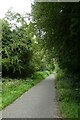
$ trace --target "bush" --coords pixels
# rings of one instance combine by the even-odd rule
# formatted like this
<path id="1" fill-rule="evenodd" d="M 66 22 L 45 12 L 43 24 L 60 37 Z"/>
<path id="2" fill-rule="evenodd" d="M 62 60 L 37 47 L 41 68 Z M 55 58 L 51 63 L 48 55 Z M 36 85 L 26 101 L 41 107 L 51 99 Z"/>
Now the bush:
<path id="1" fill-rule="evenodd" d="M 39 72 L 35 72 L 32 76 L 32 79 L 41 79 L 39 80 L 46 78 L 48 76 L 48 72 L 46 71 L 41 72 L 43 71 L 37 71 Z"/>
<path id="2" fill-rule="evenodd" d="M 26 22 L 25 24 L 25 22 L 20 24 L 23 26 L 19 27 L 18 27 L 15 29 L 10 28 L 9 22 L 6 20 L 2 20 L 2 46 L 3 44 L 2 49 L 2 67 L 3 77 L 7 76 L 12 78 L 19 77 L 23 77 L 30 76 L 33 72 L 33 67 L 30 62 L 31 62 L 33 53 L 32 48 L 31 41 L 32 40 L 28 38 L 29 34 L 27 30 L 28 26 Z"/>

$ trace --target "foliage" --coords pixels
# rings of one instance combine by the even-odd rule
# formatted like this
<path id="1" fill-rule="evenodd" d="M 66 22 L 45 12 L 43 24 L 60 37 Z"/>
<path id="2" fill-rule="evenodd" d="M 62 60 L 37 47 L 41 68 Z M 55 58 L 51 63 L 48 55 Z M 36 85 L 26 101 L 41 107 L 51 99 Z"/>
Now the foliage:
<path id="1" fill-rule="evenodd" d="M 37 38 L 35 38 L 34 40 L 33 38 L 33 42 L 32 46 L 33 50 L 33 54 L 32 63 L 34 64 L 36 71 L 42 70 L 41 71 L 48 69 L 47 68 L 46 64 L 47 66 L 46 57 L 44 53 L 44 50 L 41 45 L 40 43 L 39 45 Z"/>
<path id="2" fill-rule="evenodd" d="M 2 59 L 3 57 L 2 61 L 3 73 L 3 77 L 6 76 L 14 78 L 27 77 L 34 73 L 35 71 L 44 70 L 50 70 L 50 62 L 48 67 L 47 63 L 47 58 L 45 54 L 41 44 L 39 42 L 37 37 L 36 36 L 35 31 L 35 27 L 34 23 L 30 22 L 27 24 L 26 20 L 27 18 L 26 14 L 23 16 L 18 13 L 12 12 L 13 11 L 8 11 L 4 19 L 2 19 Z"/>
<path id="3" fill-rule="evenodd" d="M 43 71 L 39 71 L 37 72 L 32 75 L 32 79 L 35 79 L 33 80 L 37 79 L 40 80 L 38 79 L 43 79 L 47 77 L 49 75 L 48 71 L 45 71 L 41 72 Z"/>
<path id="4" fill-rule="evenodd" d="M 64 77 L 60 72 L 56 75 L 56 82 L 57 94 L 60 108 L 60 112 L 61 112 L 63 118 L 78 118 L 79 117 L 78 114 L 79 113 L 78 108 L 79 108 L 78 104 L 79 100 L 78 102 L 79 94 L 79 90 L 77 88 L 73 88 L 72 84 L 71 80 L 72 81 L 71 77 L 67 76 L 68 77 Z"/>
<path id="5" fill-rule="evenodd" d="M 40 40 L 46 48 L 49 54 L 51 54 L 48 56 L 52 59 L 54 58 L 53 62 L 55 61 L 62 70 L 67 74 L 72 74 L 75 76 L 77 76 L 77 78 L 78 79 L 74 80 L 79 82 L 80 72 L 80 54 L 79 35 L 80 26 L 79 22 L 80 16 L 79 12 L 80 8 L 80 3 L 61 3 L 57 2 L 59 3 L 44 2 L 46 3 L 40 2 L 34 2 L 33 6 L 32 4 L 32 8 L 33 22 L 35 23 L 36 29 L 36 33 L 40 38 Z"/>
<path id="6" fill-rule="evenodd" d="M 34 68 L 30 62 L 32 58 L 33 53 L 32 51 L 31 38 L 30 38 L 31 36 L 29 32 L 29 27 L 31 26 L 27 25 L 27 24 L 23 17 L 19 14 L 17 13 L 13 13 L 9 12 L 9 14 L 8 12 L 6 18 L 2 20 L 2 59 L 3 57 L 2 62 L 3 72 L 3 76 L 15 77 L 19 77 L 24 76 L 24 77 L 28 76 L 35 71 L 32 69 Z M 10 21 L 11 19 L 11 23 Z M 19 24 L 21 25 L 18 25 Z"/>

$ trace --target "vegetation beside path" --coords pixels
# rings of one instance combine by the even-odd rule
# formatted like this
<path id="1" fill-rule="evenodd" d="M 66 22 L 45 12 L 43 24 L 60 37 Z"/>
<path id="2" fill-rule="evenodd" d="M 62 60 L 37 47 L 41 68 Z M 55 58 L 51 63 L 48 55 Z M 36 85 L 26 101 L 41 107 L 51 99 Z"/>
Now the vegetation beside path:
<path id="1" fill-rule="evenodd" d="M 23 79 L 17 79 L 3 78 L 3 82 L 2 85 L 3 89 L 2 94 L 2 105 L 0 101 L 0 109 L 2 109 L 6 107 L 6 106 L 10 104 L 19 97 L 25 92 L 29 90 L 29 89 L 35 85 L 48 76 L 49 72 L 47 71 L 42 71 L 44 72 L 39 71 L 37 72 L 30 78 L 25 79 L 27 80 Z M 1 92 L 0 95 L 1 97 Z"/>
<path id="2" fill-rule="evenodd" d="M 57 94 L 57 98 L 59 105 L 60 111 L 63 118 L 75 118 L 75 119 L 79 117 L 79 104 L 78 100 L 79 94 L 79 90 L 72 85 L 72 80 L 73 82 L 72 76 L 64 76 L 62 72 L 61 74 L 60 70 L 56 76 L 56 82 Z"/>

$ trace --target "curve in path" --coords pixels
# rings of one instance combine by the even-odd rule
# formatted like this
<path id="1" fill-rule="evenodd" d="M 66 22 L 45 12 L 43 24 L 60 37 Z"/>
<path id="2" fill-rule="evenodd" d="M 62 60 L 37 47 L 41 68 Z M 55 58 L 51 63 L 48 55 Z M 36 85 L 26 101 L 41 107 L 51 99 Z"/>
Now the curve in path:
<path id="1" fill-rule="evenodd" d="M 44 80 L 37 84 L 36 86 L 32 87 L 29 91 L 25 93 L 19 98 L 10 105 L 3 110 L 2 113 L 3 118 L 59 118 L 59 114 L 57 102 L 56 97 L 56 93 L 55 89 L 54 78 L 52 77 L 54 77 L 52 74 Z"/>

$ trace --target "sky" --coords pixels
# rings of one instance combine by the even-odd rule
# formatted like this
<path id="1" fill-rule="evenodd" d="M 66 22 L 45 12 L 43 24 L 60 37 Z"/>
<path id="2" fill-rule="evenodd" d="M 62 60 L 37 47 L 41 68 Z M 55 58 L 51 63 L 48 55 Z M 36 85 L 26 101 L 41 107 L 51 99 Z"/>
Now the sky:
<path id="1" fill-rule="evenodd" d="M 31 2 L 34 0 L 0 0 L 0 18 L 4 18 L 5 17 L 5 13 L 9 10 L 7 9 L 13 8 L 13 11 L 18 12 L 21 14 L 24 14 L 26 12 L 30 13 L 31 11 Z"/>

